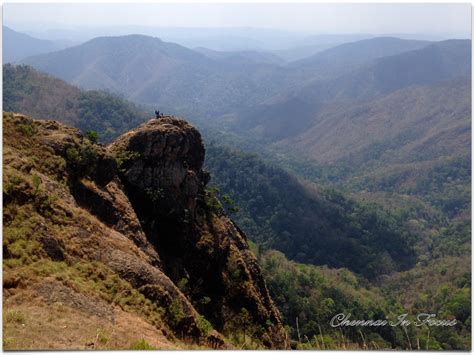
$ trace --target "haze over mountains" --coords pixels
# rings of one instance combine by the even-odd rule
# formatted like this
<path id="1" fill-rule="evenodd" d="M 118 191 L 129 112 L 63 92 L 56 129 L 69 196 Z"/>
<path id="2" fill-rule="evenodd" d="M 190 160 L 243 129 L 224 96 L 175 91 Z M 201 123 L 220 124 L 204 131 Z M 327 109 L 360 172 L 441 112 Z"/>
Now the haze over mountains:
<path id="1" fill-rule="evenodd" d="M 3 25 L 3 62 L 5 63 L 17 61 L 33 55 L 49 52 L 63 48 L 65 47 L 59 43 L 48 40 L 43 40 L 32 37 L 23 33 L 17 32 Z"/>
<path id="2" fill-rule="evenodd" d="M 94 39 L 81 45 L 56 52 L 27 58 L 23 62 L 86 89 L 105 89 L 117 92 L 134 101 L 172 108 L 183 114 L 192 113 L 195 118 L 214 117 L 231 114 L 247 109 L 258 111 L 259 105 L 290 96 L 295 92 L 298 97 L 296 103 L 289 108 L 300 111 L 305 108 L 305 103 L 300 104 L 299 99 L 309 94 L 308 101 L 313 101 L 314 96 L 318 97 L 315 101 L 323 101 L 322 96 L 351 96 L 350 90 L 357 91 L 357 95 L 372 95 L 375 91 L 388 88 L 379 88 L 377 80 L 385 80 L 378 73 L 388 71 L 380 66 L 396 66 L 398 61 L 404 61 L 404 56 L 371 64 L 374 59 L 395 54 L 402 55 L 425 46 L 430 42 L 382 38 L 342 45 L 322 52 L 306 60 L 300 66 L 297 62 L 286 65 L 279 65 L 267 55 L 245 52 L 230 54 L 207 51 L 205 55 L 178 45 L 142 35 L 132 35 L 121 37 L 105 37 Z M 432 50 L 440 50 L 440 60 L 451 60 L 449 56 L 457 50 L 446 45 L 437 44 Z M 417 65 L 425 66 L 423 61 L 431 61 L 431 52 L 420 52 Z M 426 75 L 438 70 L 449 63 L 440 62 L 426 67 Z M 464 69 L 461 62 L 456 72 L 449 72 L 442 78 L 436 73 L 434 80 L 448 79 Z M 418 83 L 415 77 L 413 82 L 392 84 L 401 86 Z M 459 45 L 468 48 L 468 41 L 461 41 Z M 362 90 L 354 84 L 368 86 Z M 310 63 L 314 63 L 319 68 L 314 70 Z M 330 81 L 323 83 L 322 78 Z M 344 93 L 337 88 L 343 87 Z M 372 82 L 366 83 L 372 77 Z"/>
<path id="3" fill-rule="evenodd" d="M 295 129 L 305 130 L 308 123 L 327 102 L 366 100 L 379 96 L 388 94 L 396 90 L 415 85 L 426 85 L 463 76 L 468 76 L 470 71 L 470 41 L 464 40 L 457 41 L 443 41 L 427 45 L 423 48 L 373 60 L 355 70 L 344 73 L 344 64 L 338 74 L 328 79 L 318 80 L 314 79 L 297 87 L 293 87 L 240 114 L 241 119 L 238 124 L 258 131 L 265 127 L 267 121 L 272 128 L 263 130 L 263 134 L 272 139 L 278 139 L 293 133 Z M 284 126 L 278 131 L 281 124 L 285 124 L 287 117 L 296 106 L 300 106 L 300 112 L 297 127 L 290 130 Z M 312 58 L 317 62 L 318 57 L 326 57 L 324 52 Z M 332 66 L 335 60 L 328 62 Z M 307 60 L 304 65 L 309 65 Z M 320 67 L 325 68 L 323 63 Z"/>
<path id="4" fill-rule="evenodd" d="M 157 37 L 167 42 L 177 43 L 190 48 L 202 47 L 219 51 L 242 51 L 251 50 L 286 53 L 281 56 L 290 58 L 297 57 L 301 58 L 339 44 L 375 37 L 371 34 L 314 34 L 307 32 L 295 32 L 282 30 L 246 27 L 224 27 L 220 28 L 188 27 L 160 27 L 121 25 L 120 26 L 96 27 L 87 27 L 53 28 L 30 27 L 20 31 L 34 37 L 47 39 L 53 41 L 68 39 L 77 42 L 85 42 L 97 37 L 122 36 L 132 34 L 140 34 L 153 37 Z M 412 35 L 400 35 L 400 37 L 410 39 Z M 13 24 L 11 27 L 16 28 Z"/>
<path id="5" fill-rule="evenodd" d="M 454 156 L 466 149 L 469 120 L 469 83 L 471 55 L 470 40 L 431 41 L 382 37 L 358 40 L 334 46 L 302 59 L 287 63 L 276 55 L 254 50 L 238 51 L 219 51 L 207 48 L 192 49 L 144 35 L 130 35 L 118 37 L 99 37 L 77 46 L 24 59 L 24 63 L 85 89 L 105 89 L 119 94 L 137 103 L 146 104 L 190 117 L 196 121 L 236 135 L 265 149 L 276 150 L 280 156 L 299 156 L 301 160 L 310 159 L 316 164 L 343 166 L 360 178 L 361 169 L 380 164 L 384 167 L 417 162 L 437 161 Z M 344 40 L 336 36 L 319 36 L 319 46 Z M 449 119 L 443 113 L 452 106 Z M 266 35 L 278 38 L 273 32 Z"/>

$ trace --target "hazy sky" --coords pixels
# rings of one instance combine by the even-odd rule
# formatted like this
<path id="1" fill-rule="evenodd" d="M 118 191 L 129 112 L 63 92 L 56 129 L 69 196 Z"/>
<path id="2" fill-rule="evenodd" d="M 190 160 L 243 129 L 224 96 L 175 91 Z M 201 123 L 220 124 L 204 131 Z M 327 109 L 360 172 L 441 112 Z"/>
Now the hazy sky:
<path id="1" fill-rule="evenodd" d="M 471 30 L 471 4 L 358 4 L 325 4 L 321 3 L 305 4 L 253 4 L 249 3 L 237 4 L 165 4 L 124 4 L 66 4 L 62 3 L 44 4 L 16 4 L 4 4 L 4 21 L 6 25 L 23 27 L 34 26 L 43 27 L 136 25 L 145 26 L 202 27 L 258 27 L 311 32 L 316 33 L 420 33 L 447 34 L 455 36 L 468 35 Z"/>

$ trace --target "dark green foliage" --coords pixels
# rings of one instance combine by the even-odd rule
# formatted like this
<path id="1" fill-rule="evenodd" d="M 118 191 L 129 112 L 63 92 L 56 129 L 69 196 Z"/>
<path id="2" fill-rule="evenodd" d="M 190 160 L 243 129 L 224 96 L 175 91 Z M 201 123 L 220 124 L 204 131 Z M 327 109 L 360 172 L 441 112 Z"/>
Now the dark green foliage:
<path id="1" fill-rule="evenodd" d="M 85 136 L 90 142 L 94 143 L 98 143 L 99 139 L 99 137 L 98 133 L 90 129 L 85 132 Z"/>
<path id="2" fill-rule="evenodd" d="M 435 240 L 433 244 L 433 256 L 437 257 L 448 256 L 448 255 L 453 256 L 469 255 L 471 248 L 471 222 L 468 218 L 463 220 L 455 220 L 446 227 L 442 228 L 439 236 Z"/>
<path id="3" fill-rule="evenodd" d="M 226 207 L 227 212 L 232 214 L 240 211 L 240 207 L 238 206 L 234 200 L 232 200 L 228 194 L 224 194 L 222 197 L 222 199 Z"/>
<path id="4" fill-rule="evenodd" d="M 217 196 L 219 190 L 216 186 L 211 186 L 206 189 L 205 194 L 205 202 L 209 209 L 213 212 L 217 214 L 222 214 L 223 210 L 222 206 Z"/>
<path id="5" fill-rule="evenodd" d="M 106 142 L 144 121 L 146 117 L 146 113 L 135 105 L 113 94 L 102 91 L 82 91 L 78 88 L 68 84 L 63 81 L 39 72 L 29 66 L 8 64 L 3 66 L 3 75 L 4 91 L 3 102 L 5 111 L 20 112 L 41 119 L 55 119 L 78 128 L 84 132 L 90 132 L 86 137 L 94 143 L 100 138 Z M 35 133 L 30 128 L 25 127 L 27 135 Z"/>
<path id="6" fill-rule="evenodd" d="M 19 130 L 23 132 L 26 135 L 30 137 L 34 135 L 36 133 L 36 129 L 33 125 L 25 124 L 19 124 L 18 126 Z"/>
<path id="7" fill-rule="evenodd" d="M 106 92 L 98 91 L 88 91 L 80 93 L 77 104 L 77 113 L 82 123 L 78 127 L 82 129 L 93 130 L 97 131 L 104 141 L 109 141 L 113 138 L 142 122 L 145 118 L 145 114 L 132 104 L 118 97 Z"/>
<path id="8" fill-rule="evenodd" d="M 96 170 L 99 157 L 95 146 L 88 141 L 85 141 L 78 149 L 74 148 L 68 148 L 66 152 L 66 161 L 69 167 L 71 172 L 77 176 L 90 176 Z"/>
<path id="9" fill-rule="evenodd" d="M 210 144 L 207 148 L 206 164 L 213 175 L 215 184 L 242 208 L 234 217 L 239 224 L 252 239 L 269 247 L 283 251 L 289 258 L 302 262 L 335 267 L 347 267 L 368 277 L 372 277 L 408 267 L 414 263 L 415 257 L 412 247 L 413 240 L 401 221 L 373 205 L 357 203 L 332 190 L 315 190 L 309 186 L 305 187 L 292 176 L 283 170 L 266 164 L 253 155 L 233 151 Z"/>
<path id="10" fill-rule="evenodd" d="M 156 203 L 160 201 L 160 199 L 162 199 L 164 195 L 163 189 L 157 188 L 152 188 L 150 187 L 145 189 L 145 192 L 148 198 L 154 203 Z"/>

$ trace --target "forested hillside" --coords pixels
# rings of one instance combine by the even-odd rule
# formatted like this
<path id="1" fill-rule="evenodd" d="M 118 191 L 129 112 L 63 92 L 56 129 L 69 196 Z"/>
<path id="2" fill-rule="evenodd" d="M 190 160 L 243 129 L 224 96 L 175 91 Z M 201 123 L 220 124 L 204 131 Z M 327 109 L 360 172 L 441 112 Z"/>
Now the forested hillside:
<path id="1" fill-rule="evenodd" d="M 452 350 L 469 348 L 471 340 L 471 310 L 470 299 L 471 289 L 469 256 L 437 259 L 429 264 L 419 265 L 407 272 L 397 273 L 375 286 L 346 269 L 336 269 L 293 263 L 280 253 L 275 251 L 259 252 L 256 246 L 255 251 L 264 271 L 270 292 L 280 310 L 298 349 L 315 349 L 319 350 L 336 349 L 341 350 L 394 348 L 408 350 Z M 455 317 L 458 321 L 456 327 L 421 327 L 407 326 L 404 331 L 401 327 L 350 327 L 334 328 L 329 325 L 334 315 L 342 313 L 350 316 L 351 320 L 381 319 L 395 322 L 401 314 L 408 313 L 408 319 L 414 320 L 417 314 L 425 312 L 427 308 L 433 311 L 438 319 L 451 319 Z"/>
<path id="2" fill-rule="evenodd" d="M 98 132 L 102 141 L 107 141 L 113 138 L 134 126 L 144 121 L 146 116 L 143 110 L 113 94 L 102 91 L 83 91 L 78 88 L 58 79 L 37 71 L 31 67 L 22 65 L 17 66 L 8 64 L 3 66 L 3 106 L 5 111 L 9 111 L 26 113 L 37 118 L 47 119 L 53 117 L 59 117 L 62 122 L 76 127 L 83 131 L 92 130 Z"/>
<path id="3" fill-rule="evenodd" d="M 409 267 L 415 263 L 416 257 L 412 248 L 415 241 L 401 220 L 394 215 L 368 204 L 358 203 L 346 198 L 338 192 L 303 184 L 282 169 L 266 164 L 255 156 L 208 144 L 208 154 L 206 160 L 206 165 L 213 175 L 212 183 L 216 185 L 223 194 L 228 194 L 242 210 L 232 214 L 236 220 L 254 241 L 262 244 L 267 248 L 277 249 L 285 253 L 289 258 L 302 262 L 333 267 L 346 267 L 369 278 Z"/>

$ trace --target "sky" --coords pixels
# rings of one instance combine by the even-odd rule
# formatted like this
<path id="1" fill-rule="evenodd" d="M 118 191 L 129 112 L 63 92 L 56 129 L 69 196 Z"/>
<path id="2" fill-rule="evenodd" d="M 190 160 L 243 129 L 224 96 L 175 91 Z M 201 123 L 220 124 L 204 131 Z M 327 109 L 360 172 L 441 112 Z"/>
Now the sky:
<path id="1" fill-rule="evenodd" d="M 243 3 L 239 4 L 211 3 L 202 4 L 192 3 L 164 3 L 158 4 L 146 3 L 136 4 L 117 3 L 96 4 L 92 3 L 51 3 L 47 4 L 35 3 L 6 3 L 3 9 L 4 23 L 20 30 L 26 28 L 63 28 L 79 26 L 92 27 L 122 26 L 129 25 L 171 27 L 244 27 L 265 28 L 322 34 L 326 33 L 369 33 L 373 34 L 410 33 L 441 34 L 454 37 L 469 36 L 471 29 L 471 7 L 470 3 L 460 4 L 406 4 L 401 3 L 363 4 L 352 3 L 347 4 L 303 3 L 298 4 L 280 3 L 272 4 Z"/>

